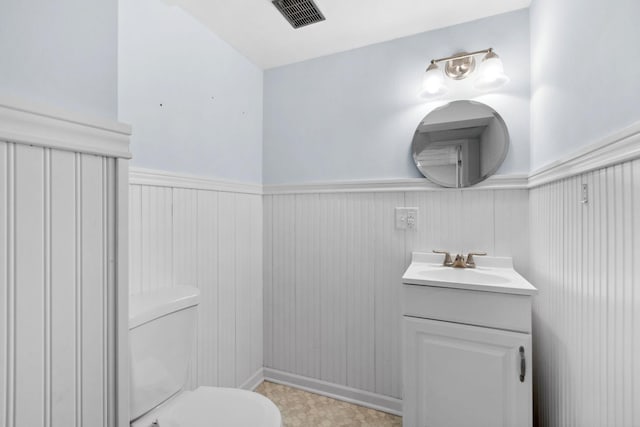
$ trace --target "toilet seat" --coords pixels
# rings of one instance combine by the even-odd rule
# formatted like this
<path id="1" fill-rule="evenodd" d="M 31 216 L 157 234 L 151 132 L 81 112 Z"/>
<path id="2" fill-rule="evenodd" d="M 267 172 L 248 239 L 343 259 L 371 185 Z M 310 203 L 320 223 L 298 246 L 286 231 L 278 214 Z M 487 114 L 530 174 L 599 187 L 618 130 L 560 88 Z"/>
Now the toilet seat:
<path id="1" fill-rule="evenodd" d="M 159 427 L 282 427 L 281 416 L 275 404 L 265 397 L 257 393 L 238 389 L 211 387 L 200 387 L 191 392 L 183 392 L 170 399 L 166 403 L 140 418 L 131 424 L 132 427 L 150 427 L 154 420 L 158 420 Z"/>

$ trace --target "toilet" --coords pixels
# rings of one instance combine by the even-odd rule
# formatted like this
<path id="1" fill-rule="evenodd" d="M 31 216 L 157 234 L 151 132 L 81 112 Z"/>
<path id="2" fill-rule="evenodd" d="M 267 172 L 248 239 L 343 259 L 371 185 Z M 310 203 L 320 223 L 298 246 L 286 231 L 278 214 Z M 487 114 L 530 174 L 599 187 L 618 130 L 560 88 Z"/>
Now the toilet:
<path id="1" fill-rule="evenodd" d="M 130 418 L 132 427 L 281 427 L 281 416 L 277 407 L 267 398 L 257 393 L 239 389 L 212 387 L 199 387 L 192 391 L 185 391 L 194 344 L 199 290 L 191 287 L 177 287 L 130 296 L 129 323 L 130 345 Z"/>

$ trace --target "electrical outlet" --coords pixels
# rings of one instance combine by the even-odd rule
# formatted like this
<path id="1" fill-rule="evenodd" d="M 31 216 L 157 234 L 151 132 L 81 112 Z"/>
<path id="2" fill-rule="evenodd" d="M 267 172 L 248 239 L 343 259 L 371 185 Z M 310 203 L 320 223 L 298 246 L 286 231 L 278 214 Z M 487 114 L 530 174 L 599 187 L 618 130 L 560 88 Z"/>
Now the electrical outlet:
<path id="1" fill-rule="evenodd" d="M 395 207 L 395 219 L 396 229 L 409 230 L 416 230 L 418 225 L 418 208 Z"/>
<path id="2" fill-rule="evenodd" d="M 412 230 L 417 230 L 418 226 L 418 208 L 405 208 L 406 210 L 406 215 L 407 229 Z"/>

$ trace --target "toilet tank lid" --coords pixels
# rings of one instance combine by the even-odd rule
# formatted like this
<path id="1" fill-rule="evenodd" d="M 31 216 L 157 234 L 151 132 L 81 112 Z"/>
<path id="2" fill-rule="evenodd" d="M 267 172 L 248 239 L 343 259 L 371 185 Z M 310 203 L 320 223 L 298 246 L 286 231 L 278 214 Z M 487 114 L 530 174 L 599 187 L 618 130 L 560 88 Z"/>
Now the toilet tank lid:
<path id="1" fill-rule="evenodd" d="M 196 287 L 182 286 L 178 287 L 165 288 L 129 296 L 129 329 L 132 329 L 143 324 L 166 315 L 198 304 L 200 292 Z"/>

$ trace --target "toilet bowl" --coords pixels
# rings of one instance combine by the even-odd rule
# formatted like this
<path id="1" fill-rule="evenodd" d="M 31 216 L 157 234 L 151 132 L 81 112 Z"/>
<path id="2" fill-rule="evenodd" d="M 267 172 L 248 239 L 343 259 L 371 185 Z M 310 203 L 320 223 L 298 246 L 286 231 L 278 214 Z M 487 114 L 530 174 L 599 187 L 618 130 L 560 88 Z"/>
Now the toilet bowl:
<path id="1" fill-rule="evenodd" d="M 198 289 L 190 287 L 168 288 L 130 297 L 129 323 L 130 345 L 130 413 L 131 427 L 281 427 L 281 415 L 276 406 L 266 397 L 250 391 L 229 388 L 211 387 L 200 387 L 192 391 L 185 390 L 189 374 L 189 366 L 195 333 L 199 293 Z"/>
<path id="2" fill-rule="evenodd" d="M 279 411 L 270 400 L 259 394 L 243 390 L 213 387 L 200 387 L 194 391 L 190 392 L 186 391 L 181 393 L 167 403 L 143 416 L 131 424 L 134 427 L 151 427 L 155 421 L 159 427 L 241 427 L 258 426 L 281 427 L 281 419 Z"/>

